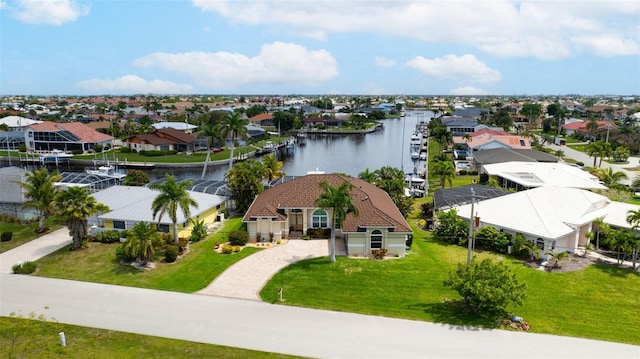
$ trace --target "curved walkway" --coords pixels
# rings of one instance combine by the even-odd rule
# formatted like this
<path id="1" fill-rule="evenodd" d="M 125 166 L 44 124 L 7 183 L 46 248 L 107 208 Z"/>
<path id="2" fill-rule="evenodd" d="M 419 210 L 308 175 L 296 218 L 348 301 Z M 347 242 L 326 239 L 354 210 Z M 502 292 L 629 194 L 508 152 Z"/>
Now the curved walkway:
<path id="1" fill-rule="evenodd" d="M 291 264 L 301 260 L 325 256 L 329 256 L 328 240 L 289 240 L 287 243 L 255 253 L 241 260 L 228 268 L 207 287 L 197 292 L 199 294 L 261 301 L 259 293 L 270 278 L 282 269 Z M 337 248 L 341 241 L 336 241 Z M 340 253 L 338 247 L 335 252 Z"/>

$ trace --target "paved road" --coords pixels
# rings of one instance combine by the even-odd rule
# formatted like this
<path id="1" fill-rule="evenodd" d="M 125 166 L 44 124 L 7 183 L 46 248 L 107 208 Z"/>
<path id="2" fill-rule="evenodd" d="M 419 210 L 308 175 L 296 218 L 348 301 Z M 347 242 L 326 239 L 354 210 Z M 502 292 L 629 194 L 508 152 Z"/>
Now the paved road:
<path id="1" fill-rule="evenodd" d="M 627 175 L 627 179 L 619 182 L 625 184 L 630 184 L 636 176 L 640 175 L 640 172 L 634 171 L 630 171 L 624 168 L 634 167 L 638 166 L 638 159 L 634 157 L 631 157 L 628 164 L 614 164 L 604 161 L 602 161 L 601 167 L 606 168 L 613 168 L 614 171 L 621 171 Z M 551 144 L 547 144 L 546 147 L 553 149 L 555 151 L 562 150 L 565 156 L 566 157 L 582 162 L 589 167 L 593 166 L 593 158 L 588 156 L 585 152 L 578 151 L 566 146 L 559 146 Z M 597 162 L 600 162 L 599 158 Z"/>
<path id="2" fill-rule="evenodd" d="M 546 357 L 569 358 L 640 358 L 640 346 L 636 346 L 575 338 L 453 326 L 449 325 L 275 305 L 260 302 L 72 281 L 6 274 L 0 274 L 0 315 L 5 316 L 14 311 L 43 313 L 43 306 L 48 306 L 47 315 L 54 317 L 60 322 L 172 338 L 303 356 L 327 358 L 534 358 Z M 73 343 L 73 337 L 67 337 L 67 343 Z"/>

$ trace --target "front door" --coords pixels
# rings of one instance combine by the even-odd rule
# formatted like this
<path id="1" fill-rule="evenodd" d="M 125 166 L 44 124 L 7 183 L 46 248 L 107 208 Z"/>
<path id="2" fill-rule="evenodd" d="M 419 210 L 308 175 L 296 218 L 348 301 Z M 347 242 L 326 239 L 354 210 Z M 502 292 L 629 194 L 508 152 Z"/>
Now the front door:
<path id="1" fill-rule="evenodd" d="M 303 231 L 303 214 L 299 212 L 297 213 L 293 212 L 295 213 L 291 213 L 290 218 L 290 225 L 293 231 Z"/>

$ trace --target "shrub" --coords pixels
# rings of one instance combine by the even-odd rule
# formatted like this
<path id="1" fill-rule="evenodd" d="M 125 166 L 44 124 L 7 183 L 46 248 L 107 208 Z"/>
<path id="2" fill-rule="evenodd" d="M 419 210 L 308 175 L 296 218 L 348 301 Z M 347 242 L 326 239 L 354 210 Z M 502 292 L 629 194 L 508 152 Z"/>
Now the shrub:
<path id="1" fill-rule="evenodd" d="M 178 246 L 174 245 L 170 245 L 166 248 L 165 253 L 165 260 L 167 263 L 171 263 L 175 262 L 178 256 L 179 250 Z"/>
<path id="2" fill-rule="evenodd" d="M 163 233 L 161 237 L 162 242 L 168 245 L 173 244 L 174 242 L 172 237 L 171 234 L 167 233 Z"/>
<path id="3" fill-rule="evenodd" d="M 233 246 L 232 248 L 232 252 L 235 253 L 237 253 L 241 251 L 242 249 L 242 247 L 240 246 Z"/>
<path id="4" fill-rule="evenodd" d="M 121 233 L 117 230 L 107 230 L 109 231 L 102 232 L 100 236 L 97 237 L 98 241 L 102 242 L 103 243 L 112 243 L 119 242 L 119 241 L 121 237 Z"/>
<path id="5" fill-rule="evenodd" d="M 476 170 L 472 170 L 467 173 L 470 175 L 478 175 L 478 171 Z"/>
<path id="6" fill-rule="evenodd" d="M 462 175 L 467 175 L 468 171 L 465 169 L 463 169 L 459 171 L 459 174 Z"/>
<path id="7" fill-rule="evenodd" d="M 0 236 L 0 242 L 7 242 L 11 240 L 12 238 L 13 232 L 9 231 L 5 231 L 7 232 L 2 232 L 2 234 Z"/>
<path id="8" fill-rule="evenodd" d="M 179 251 L 180 253 L 184 252 L 187 248 L 188 247 L 189 239 L 187 238 L 179 237 L 177 246 L 178 244 Z"/>
<path id="9" fill-rule="evenodd" d="M 584 167 L 584 163 L 579 161 L 575 163 L 577 165 L 581 167 Z"/>
<path id="10" fill-rule="evenodd" d="M 386 248 L 382 248 L 382 249 L 373 250 L 371 254 L 371 257 L 376 260 L 383 260 L 387 253 L 387 249 Z"/>
<path id="11" fill-rule="evenodd" d="M 229 241 L 231 245 L 240 246 L 241 246 L 245 245 L 248 241 L 249 240 L 249 236 L 248 232 L 244 231 L 234 231 L 229 233 Z"/>
<path id="12" fill-rule="evenodd" d="M 479 176 L 479 183 L 481 184 L 485 184 L 489 179 L 489 175 L 486 173 L 481 173 Z"/>
<path id="13" fill-rule="evenodd" d="M 131 153 L 132 151 L 132 149 L 128 147 L 121 147 L 120 150 L 121 153 Z"/>
<path id="14" fill-rule="evenodd" d="M 331 233 L 331 229 L 327 228 L 309 228 L 306 233 L 312 238 L 327 238 L 329 237 Z"/>
<path id="15" fill-rule="evenodd" d="M 13 272 L 16 274 L 29 274 L 33 273 L 37 269 L 37 265 L 35 262 L 27 261 L 26 262 L 15 264 L 12 268 Z"/>
<path id="16" fill-rule="evenodd" d="M 127 263 L 132 262 L 136 260 L 136 256 L 133 255 L 127 251 L 124 245 L 125 244 L 121 244 L 116 247 L 116 258 L 117 258 L 119 262 L 125 262 Z"/>
<path id="17" fill-rule="evenodd" d="M 25 144 L 19 144 L 18 147 L 19 152 L 22 152 L 23 153 L 27 151 L 27 148 Z"/>
<path id="18" fill-rule="evenodd" d="M 84 151 L 81 149 L 75 149 L 70 152 L 74 155 L 82 155 Z"/>
<path id="19" fill-rule="evenodd" d="M 198 242 L 203 239 L 207 236 L 207 228 L 203 219 L 199 221 L 196 219 L 192 219 L 193 227 L 190 239 L 192 243 L 193 242 Z"/>
<path id="20" fill-rule="evenodd" d="M 93 150 L 97 153 L 98 153 L 102 152 L 104 147 L 102 145 L 98 144 L 95 144 Z"/>
<path id="21" fill-rule="evenodd" d="M 231 254 L 233 250 L 233 247 L 228 245 L 222 245 L 221 248 L 221 253 L 224 254 Z"/>

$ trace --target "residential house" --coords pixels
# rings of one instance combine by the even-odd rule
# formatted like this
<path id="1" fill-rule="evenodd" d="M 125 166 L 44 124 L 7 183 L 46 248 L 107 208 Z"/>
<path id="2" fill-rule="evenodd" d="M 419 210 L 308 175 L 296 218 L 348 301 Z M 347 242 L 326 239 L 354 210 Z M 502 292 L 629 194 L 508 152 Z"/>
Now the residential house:
<path id="1" fill-rule="evenodd" d="M 249 123 L 255 126 L 262 127 L 269 126 L 274 126 L 273 117 L 274 119 L 273 114 L 269 113 L 262 113 L 249 118 Z"/>
<path id="2" fill-rule="evenodd" d="M 179 152 L 192 152 L 195 147 L 196 137 L 173 128 L 161 128 L 150 134 L 140 134 L 127 138 L 123 140 L 123 145 L 139 151 L 144 150 L 165 150 L 163 151 L 175 150 Z"/>
<path id="3" fill-rule="evenodd" d="M 469 153 L 491 149 L 499 148 L 514 149 L 531 149 L 531 140 L 530 138 L 518 135 L 506 134 L 497 134 L 492 130 L 486 130 L 485 132 L 476 135 L 472 135 L 470 140 L 457 136 L 452 139 L 454 143 L 463 146 L 465 150 Z"/>
<path id="4" fill-rule="evenodd" d="M 79 150 L 86 151 L 91 150 L 97 145 L 106 146 L 112 144 L 113 137 L 99 132 L 84 124 L 79 122 L 59 123 L 46 121 L 36 124 L 29 125 L 24 131 L 25 139 L 25 143 L 28 151 L 40 151 L 63 150 L 68 151 Z"/>
<path id="5" fill-rule="evenodd" d="M 592 224 L 596 219 L 606 217 L 609 201 L 607 197 L 585 190 L 573 188 L 550 186 L 545 186 L 485 200 L 474 206 L 474 214 L 471 213 L 471 204 L 454 207 L 458 215 L 465 220 L 478 217 L 479 227 L 490 226 L 513 235 L 521 234 L 528 240 L 537 244 L 543 257 L 548 257 L 547 252 L 552 249 L 558 252 L 576 253 L 580 247 L 584 247 L 588 240 L 586 234 L 592 230 Z"/>
<path id="6" fill-rule="evenodd" d="M 556 157 L 544 152 L 531 149 L 497 148 L 474 152 L 473 155 L 474 166 L 481 171 L 484 165 L 507 162 L 537 162 L 556 163 L 560 160 Z"/>
<path id="7" fill-rule="evenodd" d="M 501 163 L 487 164 L 482 167 L 482 172 L 497 180 L 501 187 L 506 188 L 510 188 L 520 191 L 540 187 L 550 186 L 568 188 L 589 189 L 607 189 L 607 187 L 599 183 L 599 179 L 595 176 L 579 168 L 562 163 L 524 162 L 511 161 Z"/>
<path id="8" fill-rule="evenodd" d="M 93 194 L 97 201 L 109 207 L 109 212 L 96 214 L 88 220 L 89 226 L 101 228 L 93 230 L 93 233 L 109 229 L 116 229 L 120 230 L 131 229 L 137 222 L 146 222 L 154 224 L 158 230 L 167 233 L 173 233 L 173 223 L 167 214 L 159 218 L 153 216 L 152 203 L 161 192 L 146 187 L 126 186 L 113 186 Z M 200 192 L 188 191 L 189 195 L 198 203 L 197 208 L 193 206 L 189 207 L 191 218 L 186 218 L 181 210 L 177 210 L 178 237 L 189 238 L 193 225 L 192 220 L 203 220 L 207 226 L 216 221 L 218 214 L 224 209 L 226 198 L 221 196 Z"/>
<path id="9" fill-rule="evenodd" d="M 333 186 L 349 183 L 353 186 L 350 195 L 360 215 L 348 214 L 337 234 L 345 241 L 348 255 L 357 256 L 368 256 L 372 250 L 386 248 L 389 255 L 404 256 L 406 243 L 412 234 L 411 228 L 386 192 L 360 179 L 336 174 L 309 174 L 270 188 L 259 194 L 251 205 L 243 218 L 251 238 L 262 237 L 267 238 L 272 235 L 275 240 L 288 237 L 294 233 L 305 234 L 311 228 L 331 228 L 333 224 L 333 214 L 331 209 L 323 209 L 316 206 L 316 201 L 323 192 L 320 183 L 326 182 Z"/>
<path id="10" fill-rule="evenodd" d="M 151 125 L 156 129 L 158 129 L 171 128 L 180 131 L 181 131 L 187 134 L 192 134 L 197 128 L 198 127 L 185 122 L 159 122 Z"/>
<path id="11" fill-rule="evenodd" d="M 22 220 L 28 220 L 39 217 L 38 211 L 34 208 L 31 207 L 23 209 L 22 206 L 28 199 L 25 194 L 25 191 L 19 183 L 26 181 L 27 170 L 17 167 L 2 167 L 0 170 L 0 214 L 5 214 L 16 217 Z"/>
<path id="12" fill-rule="evenodd" d="M 308 117 L 304 119 L 305 127 L 309 128 L 316 127 L 326 128 L 329 127 L 337 127 L 342 126 L 346 123 L 346 119 L 342 117 L 327 117 L 324 116 L 320 117 Z"/>
<path id="13" fill-rule="evenodd" d="M 605 137 L 607 132 L 614 131 L 618 131 L 618 125 L 611 121 L 599 120 L 596 121 L 597 125 L 597 129 L 593 130 L 588 129 L 589 121 L 578 120 L 570 123 L 566 123 L 561 127 L 567 135 L 575 135 L 575 134 L 589 137 L 592 135 L 596 137 Z"/>
<path id="14" fill-rule="evenodd" d="M 6 124 L 9 128 L 10 131 L 19 131 L 23 132 L 31 125 L 40 123 L 43 121 L 35 120 L 19 116 L 8 116 L 6 117 L 0 118 L 0 124 Z"/>
<path id="15" fill-rule="evenodd" d="M 442 120 L 443 124 L 447 127 L 448 131 L 452 133 L 454 137 L 455 136 L 461 136 L 465 134 L 470 134 L 474 132 L 476 127 L 478 124 L 477 120 L 466 118 L 447 117 Z"/>

